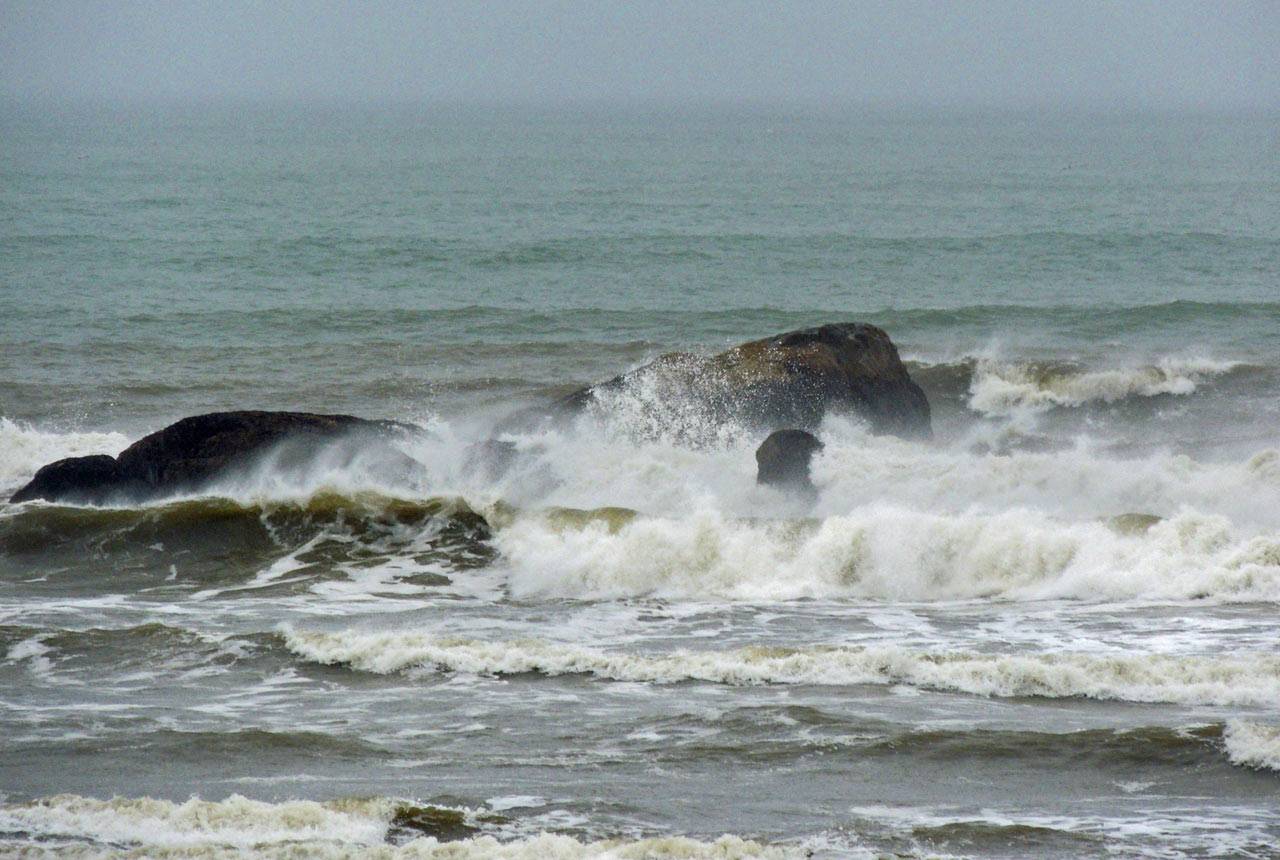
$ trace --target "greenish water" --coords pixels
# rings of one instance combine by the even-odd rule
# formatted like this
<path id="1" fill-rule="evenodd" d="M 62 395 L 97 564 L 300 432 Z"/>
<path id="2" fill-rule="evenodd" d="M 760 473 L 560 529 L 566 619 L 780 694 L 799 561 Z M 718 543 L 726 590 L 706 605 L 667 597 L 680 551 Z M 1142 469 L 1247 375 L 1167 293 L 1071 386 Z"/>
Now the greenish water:
<path id="1" fill-rule="evenodd" d="M 306 409 L 410 420 L 429 430 L 406 451 L 425 465 L 426 481 L 389 483 L 348 465 L 293 480 L 260 468 L 195 498 L 115 510 L 0 504 L 0 852 L 179 854 L 427 852 L 419 836 L 464 837 L 459 857 L 499 853 L 592 856 L 611 838 L 646 856 L 814 851 L 818 856 L 1280 856 L 1280 625 L 1280 117 L 1211 115 L 1075 116 L 298 108 L 7 108 L 0 122 L 0 496 L 59 456 L 111 452 L 181 416 L 227 408 Z M 669 403 L 670 426 L 654 426 L 646 391 L 622 391 L 611 414 L 564 428 L 513 436 L 521 465 L 499 477 L 468 467 L 468 452 L 508 410 L 679 349 L 708 350 L 801 326 L 853 318 L 885 327 L 932 401 L 936 442 L 880 439 L 837 417 L 823 425 L 814 499 L 802 503 L 755 484 L 754 438 Z M 636 518 L 563 512 L 628 507 Z M 726 832 L 760 844 L 710 844 Z"/>
<path id="2" fill-rule="evenodd" d="M 589 379 L 662 348 L 727 342 L 812 321 L 859 316 L 883 323 L 908 353 L 936 357 L 1002 339 L 1030 352 L 1160 351 L 1177 340 L 1248 358 L 1264 350 L 1278 318 L 1277 124 L 1274 117 L 1102 117 L 701 114 L 673 115 L 194 109 L 179 111 L 8 111 L 0 188 L 4 400 L 7 417 L 40 421 L 57 400 L 56 418 L 76 424 L 149 423 L 206 405 L 320 406 L 364 412 L 435 407 L 436 386 L 488 381 L 508 393 L 550 383 Z"/>

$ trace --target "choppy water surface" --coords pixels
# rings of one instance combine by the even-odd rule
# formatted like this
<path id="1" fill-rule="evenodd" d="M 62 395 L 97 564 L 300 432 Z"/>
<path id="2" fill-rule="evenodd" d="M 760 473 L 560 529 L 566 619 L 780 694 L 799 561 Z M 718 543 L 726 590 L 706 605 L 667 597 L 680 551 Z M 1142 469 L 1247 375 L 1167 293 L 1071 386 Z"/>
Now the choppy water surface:
<path id="1" fill-rule="evenodd" d="M 232 476 L 205 495 L 127 509 L 0 504 L 0 852 L 66 856 L 768 856 L 1280 856 L 1280 187 L 1274 118 L 1105 118 L 263 112 L 39 112 L 8 110 L 0 169 L 0 495 L 58 456 L 116 451 L 179 416 L 222 408 L 301 408 L 416 421 L 428 432 L 404 444 L 429 477 L 390 483 L 356 467 L 285 478 L 264 468 Z M 925 444 L 870 436 L 854 420 L 828 417 L 811 501 L 755 485 L 752 431 L 706 424 L 697 409 L 630 389 L 570 427 L 507 436 L 521 454 L 503 476 L 468 467 L 467 449 L 507 410 L 679 348 L 706 351 L 802 325 L 852 318 L 887 328 L 932 402 L 937 440 Z"/>

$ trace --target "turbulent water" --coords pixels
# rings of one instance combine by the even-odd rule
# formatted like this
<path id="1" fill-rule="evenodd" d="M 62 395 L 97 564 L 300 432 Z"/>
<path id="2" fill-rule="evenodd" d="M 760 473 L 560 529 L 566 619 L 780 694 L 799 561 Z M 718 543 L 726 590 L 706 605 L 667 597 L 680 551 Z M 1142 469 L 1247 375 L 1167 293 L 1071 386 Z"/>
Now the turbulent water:
<path id="1" fill-rule="evenodd" d="M 0 494 L 6 497 L 49 460 L 112 452 L 181 416 L 224 408 L 310 409 L 409 420 L 425 430 L 401 444 L 426 470 L 397 482 L 370 462 L 282 476 L 265 465 L 228 476 L 206 494 L 124 509 L 0 503 L 0 853 L 24 856 L 748 857 L 833 856 L 1280 856 L 1280 121 L 1272 117 L 1096 117 L 583 113 L 217 109 L 95 110 L 5 108 L 0 176 Z M 508 412 L 677 349 L 708 352 L 805 324 L 862 319 L 887 328 L 934 407 L 934 442 L 875 437 L 851 417 L 828 416 L 812 471 L 817 496 L 805 499 L 755 484 L 756 430 L 710 423 L 695 404 L 638 386 L 612 393 L 571 425 L 505 434 L 519 452 L 509 472 L 478 468 L 467 452 Z"/>

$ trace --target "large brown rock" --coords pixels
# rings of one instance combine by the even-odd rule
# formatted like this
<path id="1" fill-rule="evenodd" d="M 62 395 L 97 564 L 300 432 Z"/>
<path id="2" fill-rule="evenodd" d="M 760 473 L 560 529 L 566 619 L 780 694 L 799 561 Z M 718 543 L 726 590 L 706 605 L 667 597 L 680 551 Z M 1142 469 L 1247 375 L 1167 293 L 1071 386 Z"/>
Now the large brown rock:
<path id="1" fill-rule="evenodd" d="M 923 390 L 912 381 L 891 339 L 881 328 L 863 323 L 838 323 L 794 331 L 739 345 L 709 358 L 679 353 L 665 355 L 648 365 L 598 385 L 578 390 L 559 401 L 562 408 L 573 410 L 619 401 L 619 395 L 642 401 L 655 423 L 677 420 L 663 411 L 671 407 L 695 412 L 703 423 L 734 421 L 767 430 L 789 427 L 814 430 L 828 412 L 852 414 L 866 420 L 872 432 L 922 440 L 933 437 L 929 405 Z"/>
<path id="2" fill-rule="evenodd" d="M 38 499 L 96 504 L 117 501 L 137 501 L 195 491 L 270 452 L 278 466 L 303 468 L 320 453 L 342 444 L 353 450 L 411 428 L 391 422 L 371 421 L 351 416 L 288 412 L 234 411 L 188 417 L 141 439 L 113 458 L 103 455 L 63 459 L 42 467 L 28 484 L 11 496 L 14 503 Z"/>

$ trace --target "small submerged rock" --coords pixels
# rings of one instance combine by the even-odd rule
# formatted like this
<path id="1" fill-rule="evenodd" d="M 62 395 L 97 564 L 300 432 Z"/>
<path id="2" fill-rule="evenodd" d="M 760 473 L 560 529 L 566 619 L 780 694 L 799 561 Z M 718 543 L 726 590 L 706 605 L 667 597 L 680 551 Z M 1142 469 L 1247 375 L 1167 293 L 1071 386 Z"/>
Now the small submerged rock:
<path id="1" fill-rule="evenodd" d="M 1124 535 L 1143 535 L 1155 525 L 1162 521 L 1162 517 L 1151 514 L 1136 512 L 1129 512 L 1110 517 L 1105 520 L 1106 525 L 1115 532 Z"/>
<path id="2" fill-rule="evenodd" d="M 402 804 L 398 806 L 392 818 L 386 840 L 395 845 L 404 844 L 423 837 L 433 838 L 439 842 L 454 842 L 473 838 L 481 834 L 485 825 L 499 827 L 511 824 L 511 819 L 496 812 L 481 810 L 470 813 L 461 809 L 439 806 Z"/>
<path id="3" fill-rule="evenodd" d="M 417 806 L 405 805 L 397 808 L 391 822 L 390 841 L 396 842 L 398 837 L 403 838 L 432 837 L 441 842 L 457 841 L 473 837 L 480 833 L 480 829 L 468 823 L 465 813 L 460 810 L 430 806 Z"/>
<path id="4" fill-rule="evenodd" d="M 623 507 L 608 506 L 593 509 L 583 509 L 556 507 L 547 509 L 546 516 L 549 523 L 558 529 L 582 529 L 594 523 L 602 523 L 610 534 L 615 534 L 638 517 L 637 511 Z"/>

